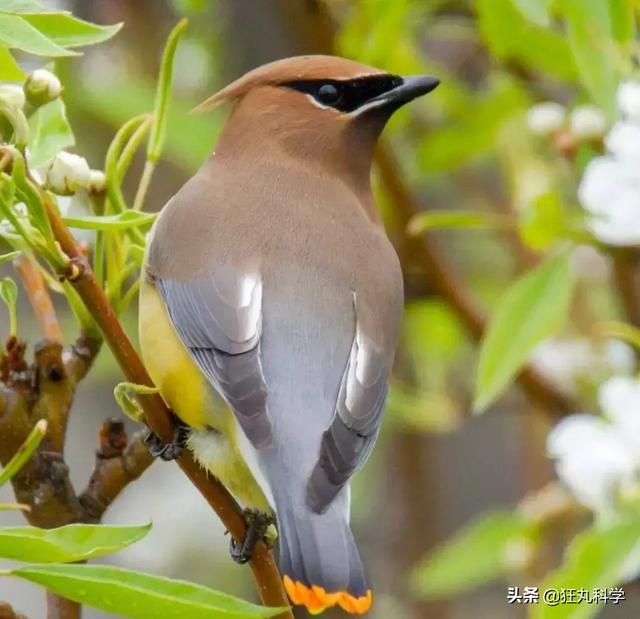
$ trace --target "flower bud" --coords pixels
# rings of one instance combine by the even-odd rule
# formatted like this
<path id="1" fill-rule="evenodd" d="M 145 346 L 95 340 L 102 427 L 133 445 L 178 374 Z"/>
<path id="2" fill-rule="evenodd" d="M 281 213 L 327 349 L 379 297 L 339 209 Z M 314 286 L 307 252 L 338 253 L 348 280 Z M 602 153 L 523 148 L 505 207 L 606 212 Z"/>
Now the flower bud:
<path id="1" fill-rule="evenodd" d="M 534 105 L 527 112 L 526 120 L 528 128 L 533 134 L 545 137 L 551 135 L 563 127 L 566 117 L 566 112 L 563 106 L 555 102 L 545 102 Z"/>
<path id="2" fill-rule="evenodd" d="M 589 140 L 602 138 L 606 131 L 607 127 L 607 121 L 605 116 L 601 110 L 595 106 L 591 105 L 584 105 L 575 108 L 571 113 L 570 120 L 571 133 L 577 140 Z"/>
<path id="3" fill-rule="evenodd" d="M 90 181 L 91 173 L 87 161 L 82 157 L 63 151 L 56 155 L 47 171 L 46 180 L 47 187 L 57 194 L 64 195 L 74 194 L 76 190 L 83 187 L 87 187 Z"/>
<path id="4" fill-rule="evenodd" d="M 89 183 L 87 187 L 89 194 L 95 194 L 100 193 L 105 191 L 106 187 L 106 175 L 102 170 L 92 169 L 90 171 L 90 178 Z"/>
<path id="5" fill-rule="evenodd" d="M 628 120 L 634 123 L 640 124 L 640 81 L 626 81 L 621 83 L 617 91 L 617 98 L 618 106 L 622 115 Z"/>
<path id="6" fill-rule="evenodd" d="M 22 87 L 11 84 L 2 84 L 0 87 L 0 99 L 6 102 L 16 108 L 22 110 L 25 104 L 25 95 Z"/>
<path id="7" fill-rule="evenodd" d="M 62 86 L 60 81 L 57 76 L 47 70 L 41 69 L 37 69 L 30 74 L 24 84 L 24 92 L 29 103 L 37 107 L 41 106 L 59 97 L 62 91 Z"/>

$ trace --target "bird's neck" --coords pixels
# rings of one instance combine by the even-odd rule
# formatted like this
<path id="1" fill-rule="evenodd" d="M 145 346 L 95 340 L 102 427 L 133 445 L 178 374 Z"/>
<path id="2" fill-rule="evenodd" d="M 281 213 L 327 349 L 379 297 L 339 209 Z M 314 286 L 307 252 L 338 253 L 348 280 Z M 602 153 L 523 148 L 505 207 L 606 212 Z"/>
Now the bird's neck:
<path id="1" fill-rule="evenodd" d="M 309 174 L 326 177 L 327 182 L 340 182 L 356 195 L 367 215 L 373 221 L 379 224 L 380 218 L 372 195 L 370 177 L 372 155 L 376 136 L 342 134 L 335 132 L 309 131 L 309 127 L 290 121 L 286 123 L 267 114 L 246 116 L 237 109 L 221 133 L 215 148 L 215 160 L 219 162 L 227 160 L 246 165 L 268 166 L 288 170 L 294 176 L 302 178 Z"/>

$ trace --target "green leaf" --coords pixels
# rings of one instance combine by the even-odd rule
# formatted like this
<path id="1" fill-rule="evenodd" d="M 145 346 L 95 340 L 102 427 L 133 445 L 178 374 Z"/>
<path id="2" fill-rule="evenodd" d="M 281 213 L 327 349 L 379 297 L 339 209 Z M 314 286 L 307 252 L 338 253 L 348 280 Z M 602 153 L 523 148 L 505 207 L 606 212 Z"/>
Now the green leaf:
<path id="1" fill-rule="evenodd" d="M 533 546 L 536 541 L 536 527 L 516 512 L 497 511 L 487 514 L 455 534 L 451 539 L 425 559 L 415 570 L 411 579 L 412 590 L 421 598 L 443 598 L 455 595 L 501 577 L 509 571 L 508 552 L 510 546 L 523 545 Z"/>
<path id="2" fill-rule="evenodd" d="M 589 591 L 608 588 L 620 584 L 626 562 L 632 552 L 637 552 L 637 547 L 640 536 L 640 521 L 625 522 L 603 529 L 590 529 L 576 536 L 567 547 L 564 564 L 551 573 L 540 587 L 541 592 L 547 589 L 585 589 Z M 548 606 L 542 603 L 531 607 L 530 619 L 587 619 L 596 615 L 602 609 L 598 603 L 579 603 Z"/>
<path id="3" fill-rule="evenodd" d="M 10 320 L 10 331 L 12 335 L 17 335 L 17 301 L 18 291 L 17 286 L 14 280 L 8 277 L 7 277 L 0 280 L 0 297 L 7 307 L 9 312 Z"/>
<path id="4" fill-rule="evenodd" d="M 513 223 L 511 219 L 505 216 L 493 213 L 489 213 L 474 211 L 448 210 L 431 210 L 415 215 L 411 220 L 407 228 L 407 232 L 411 235 L 417 235 L 428 230 L 441 229 L 501 229 L 509 226 Z"/>
<path id="5" fill-rule="evenodd" d="M 524 242 L 530 247 L 536 250 L 541 250 L 549 247 L 565 232 L 565 215 L 559 197 L 555 192 L 548 192 L 537 197 L 522 210 L 519 226 L 519 232 Z"/>
<path id="6" fill-rule="evenodd" d="M 512 0 L 478 0 L 475 4 L 480 32 L 490 49 L 498 60 L 505 62 L 517 61 L 561 79 L 574 79 L 576 75 L 576 66 L 565 37 L 555 31 L 544 28 L 525 18 Z"/>
<path id="7" fill-rule="evenodd" d="M 18 256 L 23 252 L 20 251 L 14 251 L 1 255 L 0 256 L 0 264 L 3 264 L 12 260 Z"/>
<path id="8" fill-rule="evenodd" d="M 550 21 L 548 11 L 550 0 L 512 0 L 513 3 L 520 12 L 528 19 L 541 27 L 548 28 L 550 24 Z"/>
<path id="9" fill-rule="evenodd" d="M 567 36 L 581 80 L 595 103 L 605 111 L 611 119 L 615 114 L 615 92 L 620 77 L 617 68 L 619 61 L 619 52 L 616 48 L 612 35 L 613 28 L 608 3 L 601 0 L 559 0 L 558 6 L 567 21 Z"/>
<path id="10" fill-rule="evenodd" d="M 492 315 L 487 332 L 481 344 L 474 398 L 474 411 L 481 412 L 501 394 L 523 365 L 532 349 L 540 342 L 560 328 L 565 321 L 574 285 L 574 277 L 570 268 L 568 252 L 553 257 L 515 281 L 504 294 Z"/>
<path id="11" fill-rule="evenodd" d="M 163 54 L 154 109 L 154 117 L 148 146 L 147 159 L 155 164 L 160 158 L 165 139 L 168 114 L 168 107 L 171 91 L 174 61 L 179 41 L 188 24 L 188 20 L 183 17 L 174 28 L 170 34 Z"/>
<path id="12" fill-rule="evenodd" d="M 0 80 L 5 81 L 22 81 L 25 77 L 25 75 L 7 47 L 0 44 Z"/>
<path id="13" fill-rule="evenodd" d="M 56 13 L 52 14 L 23 15 L 24 20 L 57 45 L 67 48 L 97 44 L 113 37 L 121 29 L 122 24 L 109 25 L 105 26 L 90 23 L 67 14 Z"/>
<path id="14" fill-rule="evenodd" d="M 129 210 L 123 212 L 107 216 L 64 216 L 63 221 L 70 227 L 74 228 L 106 231 L 128 229 L 134 227 L 141 227 L 152 223 L 157 215 L 157 213 L 145 213 Z"/>
<path id="15" fill-rule="evenodd" d="M 0 43 L 9 48 L 13 48 L 37 55 L 51 57 L 73 56 L 78 54 L 58 45 L 49 39 L 30 24 L 22 16 L 0 13 Z"/>
<path id="16" fill-rule="evenodd" d="M 611 32 L 614 38 L 619 42 L 625 44 L 629 42 L 633 37 L 636 29 L 635 25 L 634 8 L 631 2 L 627 0 L 608 0 L 611 23 Z"/>
<path id="17" fill-rule="evenodd" d="M 271 617 L 283 612 L 283 608 L 269 608 L 255 605 L 199 585 L 119 568 L 94 565 L 32 565 L 10 571 L 10 575 L 26 579 L 68 599 L 104 610 L 112 614 L 135 619 L 185 619 L 247 619 Z"/>
<path id="18" fill-rule="evenodd" d="M 73 524 L 53 529 L 43 529 L 35 527 L 10 527 L 0 528 L 0 557 L 13 560 L 44 563 L 74 562 L 113 553 L 142 539 L 151 528 L 151 524 L 139 526 L 122 526 Z"/>
<path id="19" fill-rule="evenodd" d="M 75 138 L 67 118 L 65 106 L 61 98 L 57 98 L 38 108 L 29 120 L 29 163 L 31 167 L 38 167 L 49 161 L 60 151 L 75 145 Z"/>
<path id="20" fill-rule="evenodd" d="M 0 487 L 14 477 L 31 457 L 39 445 L 46 434 L 47 426 L 46 420 L 42 419 L 35 424 L 35 425 L 28 436 L 18 450 L 12 457 L 5 467 L 0 472 Z"/>
<path id="21" fill-rule="evenodd" d="M 20 156 L 15 156 L 13 164 L 12 177 L 15 183 L 18 194 L 21 200 L 25 202 L 29 211 L 31 224 L 32 222 L 45 238 L 52 255 L 46 256 L 56 262 L 60 260 L 59 252 L 54 244 L 51 226 L 45 207 L 42 200 L 42 195 L 27 174 L 27 170 L 24 157 Z M 34 244 L 34 239 L 27 235 L 26 241 L 31 244 Z M 12 225 L 16 226 L 15 220 L 12 220 Z"/>

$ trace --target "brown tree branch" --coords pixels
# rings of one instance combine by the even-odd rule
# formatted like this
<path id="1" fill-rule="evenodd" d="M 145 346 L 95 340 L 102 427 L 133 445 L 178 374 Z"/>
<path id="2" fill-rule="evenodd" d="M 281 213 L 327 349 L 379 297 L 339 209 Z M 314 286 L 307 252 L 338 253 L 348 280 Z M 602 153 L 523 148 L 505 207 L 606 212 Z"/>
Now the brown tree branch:
<path id="1" fill-rule="evenodd" d="M 640 283 L 637 270 L 640 256 L 636 249 L 628 248 L 611 249 L 613 261 L 615 279 L 617 291 L 620 297 L 627 318 L 632 325 L 636 327 L 640 327 Z"/>
<path id="2" fill-rule="evenodd" d="M 41 273 L 39 271 L 32 258 L 22 255 L 14 260 L 14 267 L 20 276 L 25 290 L 36 315 L 38 321 L 45 337 L 50 340 L 62 343 L 64 339 L 50 295 Z"/>
<path id="3" fill-rule="evenodd" d="M 78 603 L 59 596 L 48 590 L 46 592 L 46 599 L 47 619 L 80 619 L 82 614 L 81 607 Z"/>
<path id="4" fill-rule="evenodd" d="M 79 499 L 87 514 L 88 521 L 98 522 L 107 508 L 124 488 L 132 481 L 140 477 L 143 473 L 154 461 L 147 448 L 142 441 L 142 433 L 137 433 L 128 444 L 124 425 L 121 420 L 114 419 L 103 422 L 99 435 L 99 446 L 96 452 L 96 459 L 93 472 L 86 488 L 81 494 Z"/>
<path id="5" fill-rule="evenodd" d="M 79 249 L 73 237 L 59 215 L 47 193 L 39 188 L 40 192 L 56 241 L 69 260 L 65 273 L 61 274 L 71 282 L 94 319 L 127 380 L 137 384 L 154 386 L 137 352 L 120 324 L 114 311 L 92 273 L 88 260 Z M 210 477 L 198 466 L 189 454 L 185 454 L 177 460 L 180 467 L 216 512 L 232 536 L 239 541 L 244 539 L 247 525 L 239 507 L 231 495 L 218 480 Z M 270 550 L 263 541 L 256 546 L 250 562 L 260 597 L 265 605 L 288 607 L 288 602 L 277 567 Z M 171 412 L 158 394 L 139 398 L 147 425 L 163 441 L 170 442 L 174 435 L 174 424 Z M 293 618 L 291 611 L 286 611 L 281 616 Z"/>
<path id="6" fill-rule="evenodd" d="M 434 289 L 450 306 L 475 340 L 480 340 L 486 328 L 484 316 L 455 274 L 442 258 L 426 236 L 407 240 L 425 268 L 430 282 Z M 388 146 L 381 144 L 377 150 L 375 161 L 385 190 L 391 199 L 400 225 L 404 231 L 414 215 L 420 212 L 420 206 L 406 186 L 400 174 L 397 162 Z M 576 410 L 571 401 L 553 386 L 531 366 L 524 366 L 517 379 L 526 394 L 550 416 L 559 417 Z"/>
<path id="7" fill-rule="evenodd" d="M 27 619 L 26 616 L 20 613 L 16 613 L 14 609 L 7 602 L 0 601 L 0 619 Z"/>

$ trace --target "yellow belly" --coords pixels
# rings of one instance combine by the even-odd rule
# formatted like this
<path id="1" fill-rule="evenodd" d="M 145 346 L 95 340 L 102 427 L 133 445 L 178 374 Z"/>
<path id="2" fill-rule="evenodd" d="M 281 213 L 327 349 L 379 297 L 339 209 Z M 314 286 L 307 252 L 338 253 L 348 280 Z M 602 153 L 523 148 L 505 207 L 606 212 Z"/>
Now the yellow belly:
<path id="1" fill-rule="evenodd" d="M 179 418 L 193 429 L 188 444 L 198 462 L 220 480 L 243 506 L 269 512 L 268 502 L 242 456 L 237 439 L 238 427 L 234 414 L 212 388 L 175 333 L 163 302 L 157 290 L 143 278 L 140 291 L 139 333 L 142 355 L 148 371 L 166 403 Z"/>

